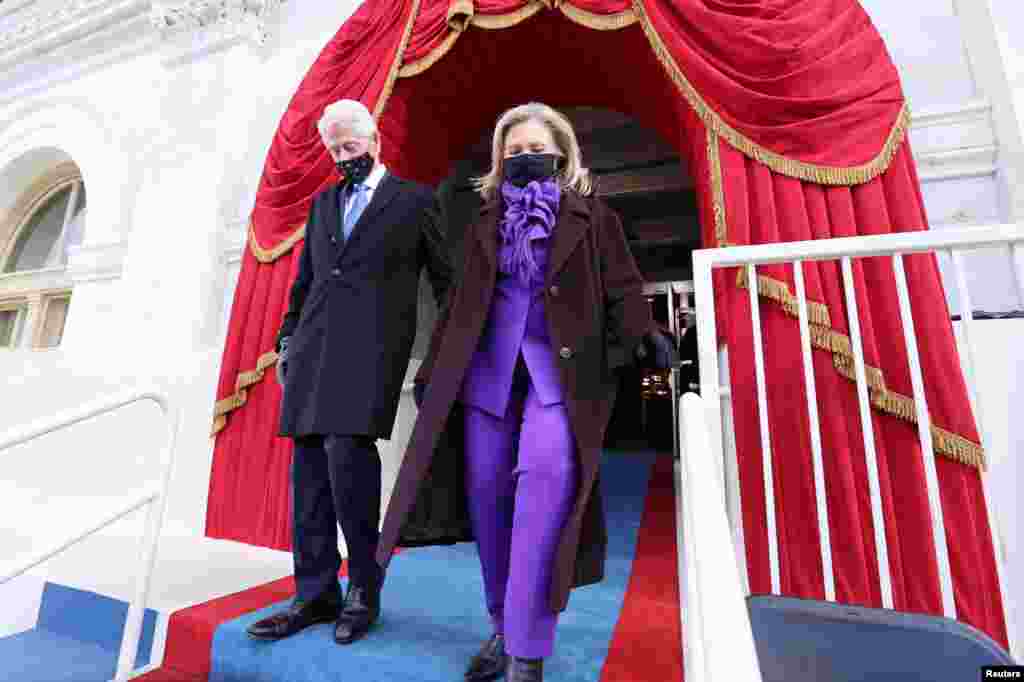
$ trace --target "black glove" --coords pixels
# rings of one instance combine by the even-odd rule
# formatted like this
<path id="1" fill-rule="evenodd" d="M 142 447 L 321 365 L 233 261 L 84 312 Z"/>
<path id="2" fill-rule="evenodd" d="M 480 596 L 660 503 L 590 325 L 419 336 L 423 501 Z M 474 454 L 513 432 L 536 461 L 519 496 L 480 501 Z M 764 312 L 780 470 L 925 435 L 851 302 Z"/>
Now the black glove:
<path id="1" fill-rule="evenodd" d="M 413 392 L 415 404 L 418 410 L 421 408 L 426 387 L 426 383 L 421 382 L 414 383 Z"/>
<path id="2" fill-rule="evenodd" d="M 287 372 L 288 352 L 288 348 L 290 336 L 282 338 L 279 342 L 278 356 L 275 368 L 275 372 L 277 380 L 280 386 L 284 386 Z"/>
<path id="3" fill-rule="evenodd" d="M 639 367 L 644 368 L 662 370 L 677 367 L 680 361 L 678 351 L 670 338 L 660 331 L 651 331 L 644 335 L 641 343 L 636 347 L 635 352 Z"/>

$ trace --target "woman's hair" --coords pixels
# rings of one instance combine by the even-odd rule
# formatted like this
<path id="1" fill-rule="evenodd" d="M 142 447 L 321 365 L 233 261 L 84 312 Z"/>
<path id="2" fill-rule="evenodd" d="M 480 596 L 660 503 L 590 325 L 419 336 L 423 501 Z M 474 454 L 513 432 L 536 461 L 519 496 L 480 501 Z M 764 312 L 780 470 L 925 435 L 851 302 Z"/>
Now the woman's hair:
<path id="1" fill-rule="evenodd" d="M 558 149 L 564 156 L 564 161 L 558 175 L 562 189 L 570 189 L 583 196 L 591 194 L 593 190 L 593 183 L 589 170 L 583 167 L 580 148 L 570 121 L 564 115 L 547 105 L 533 102 L 515 107 L 507 111 L 499 118 L 494 131 L 492 147 L 492 166 L 488 173 L 472 180 L 476 189 L 486 201 L 496 196 L 501 185 L 503 177 L 504 147 L 507 134 L 512 127 L 530 120 L 535 120 L 545 125 L 550 131 Z"/>

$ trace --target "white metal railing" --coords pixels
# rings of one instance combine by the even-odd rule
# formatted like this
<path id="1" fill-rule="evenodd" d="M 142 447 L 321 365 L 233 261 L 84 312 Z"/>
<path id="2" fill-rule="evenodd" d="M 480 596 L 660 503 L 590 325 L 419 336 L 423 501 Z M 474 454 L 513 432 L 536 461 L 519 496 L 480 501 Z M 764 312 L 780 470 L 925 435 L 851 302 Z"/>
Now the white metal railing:
<path id="1" fill-rule="evenodd" d="M 739 565 L 731 542 L 718 461 L 712 448 L 707 416 L 720 410 L 717 401 L 686 393 L 679 400 L 679 436 L 682 457 L 676 462 L 678 483 L 676 487 L 677 545 L 679 549 L 679 582 L 683 606 L 680 610 L 685 682 L 713 682 L 728 670 L 728 679 L 743 682 L 760 682 L 761 678 Z"/>
<path id="2" fill-rule="evenodd" d="M 167 427 L 165 445 L 162 454 L 162 477 L 158 486 L 147 487 L 101 521 L 67 539 L 56 546 L 20 562 L 17 568 L 0 577 L 1 584 L 21 575 L 71 546 L 142 507 L 149 505 L 142 543 L 141 564 L 134 595 L 127 613 L 115 678 L 115 682 L 128 680 L 132 672 L 141 635 L 143 618 L 148 598 L 160 531 L 162 525 L 173 462 L 174 449 L 180 414 L 171 405 L 165 393 L 156 389 L 133 389 L 98 398 L 83 405 L 8 431 L 0 435 L 0 452 L 6 449 L 137 402 L 151 401 L 159 407 Z"/>
<path id="3" fill-rule="evenodd" d="M 997 247 L 1009 249 L 1022 304 L 1024 300 L 1024 229 L 1016 225 L 995 225 L 953 230 L 927 231 L 701 250 L 693 253 L 701 393 L 708 402 L 718 404 L 720 396 L 718 355 L 712 274 L 714 268 L 745 267 L 751 306 L 759 421 L 763 450 L 765 495 L 772 594 L 779 594 L 779 562 L 765 376 L 757 280 L 757 265 L 792 263 L 796 292 L 812 450 L 817 511 L 826 598 L 835 601 L 835 587 L 817 399 L 811 352 L 809 320 L 802 262 L 840 259 L 847 307 L 864 444 L 883 607 L 894 608 L 878 470 L 859 315 L 854 286 L 852 258 L 892 256 L 902 323 L 910 368 L 939 575 L 944 616 L 956 618 L 947 543 L 940 501 L 928 411 L 904 265 L 904 254 L 943 251 L 950 254 L 961 304 L 963 341 L 966 348 L 965 377 L 983 446 L 987 445 L 975 375 L 976 364 L 970 335 L 973 318 L 961 251 Z M 1012 652 L 1016 631 L 1014 615 L 1008 603 L 1004 560 L 998 539 L 986 473 L 981 475 L 989 524 L 993 534 L 998 576 Z M 707 414 L 713 434 L 722 434 L 722 413 L 711 410 Z M 736 500 L 740 500 L 739 477 L 727 473 L 725 484 Z M 740 509 L 729 509 L 734 531 L 743 526 Z M 721 437 L 710 439 L 717 458 L 723 458 Z M 742 547 L 737 547 L 737 556 L 746 557 Z"/>

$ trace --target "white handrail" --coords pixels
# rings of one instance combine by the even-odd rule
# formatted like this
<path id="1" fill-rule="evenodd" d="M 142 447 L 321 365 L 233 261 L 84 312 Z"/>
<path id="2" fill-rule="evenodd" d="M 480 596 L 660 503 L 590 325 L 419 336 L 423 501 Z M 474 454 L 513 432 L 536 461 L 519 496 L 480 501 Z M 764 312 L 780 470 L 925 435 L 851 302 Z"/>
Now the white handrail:
<path id="1" fill-rule="evenodd" d="M 866 457 L 884 607 L 892 606 L 885 531 L 881 503 L 868 390 L 853 281 L 852 258 L 883 256 L 892 258 L 911 373 L 920 443 L 925 463 L 925 474 L 944 614 L 956 616 L 945 535 L 930 435 L 927 409 L 903 264 L 904 254 L 944 251 L 952 253 L 960 296 L 969 306 L 969 298 L 959 256 L 962 251 L 998 247 L 1009 250 L 1020 295 L 1024 303 L 1024 226 L 1012 224 L 933 231 L 923 231 L 700 250 L 693 252 L 693 270 L 698 318 L 697 324 L 702 394 L 708 400 L 717 396 L 718 371 L 713 269 L 742 266 L 747 270 L 751 295 L 757 289 L 756 281 L 748 275 L 759 265 L 825 260 L 841 260 L 843 268 L 844 290 L 849 318 L 858 397 L 864 431 Z M 987 474 L 981 472 L 986 511 L 996 552 L 996 565 L 1011 651 L 1015 651 L 1015 638 L 1019 636 L 1012 604 L 1007 602 L 1005 569 L 987 485 Z M 966 378 L 980 433 L 984 432 L 982 400 L 977 391 L 972 362 L 968 362 Z M 800 280 L 797 295 L 802 327 L 805 323 L 806 293 Z M 973 351 L 966 327 L 970 327 L 971 315 L 966 311 L 965 339 L 968 358 Z M 754 330 L 755 357 L 761 353 L 757 343 L 759 330 Z M 760 387 L 758 393 L 760 411 L 766 410 Z M 751 313 L 756 325 L 758 315 Z"/>
<path id="2" fill-rule="evenodd" d="M 128 515 L 154 500 L 159 495 L 154 488 L 140 495 L 136 495 L 129 504 L 120 506 L 116 511 L 109 514 L 100 521 L 93 524 L 87 529 L 80 532 L 55 547 L 37 553 L 27 560 L 23 560 L 17 569 L 12 570 L 0 577 L 0 584 L 7 582 L 25 573 L 48 560 L 71 546 Z"/>
<path id="3" fill-rule="evenodd" d="M 127 613 L 114 682 L 123 682 L 129 679 L 134 666 L 156 555 L 157 545 L 166 507 L 167 492 L 173 467 L 173 457 L 180 416 L 179 412 L 173 409 L 165 392 L 155 388 L 140 389 L 135 388 L 98 398 L 81 406 L 60 412 L 51 417 L 35 421 L 0 434 L 0 451 L 137 402 L 152 401 L 158 406 L 167 426 L 166 439 L 162 455 L 162 479 L 157 487 L 148 489 L 129 504 L 108 515 L 105 519 L 56 547 L 33 556 L 0 580 L 0 584 L 22 574 L 70 546 L 108 526 L 129 513 L 148 504 L 148 510 L 143 538 L 141 564 L 134 595 Z"/>
<path id="4" fill-rule="evenodd" d="M 806 241 L 800 241 L 699 250 L 694 252 L 694 276 L 698 297 L 701 291 L 698 276 L 698 257 L 706 264 L 716 268 L 740 266 L 752 263 L 757 265 L 787 263 L 797 260 L 834 260 L 843 256 L 854 258 L 902 253 L 917 253 L 948 249 L 967 250 L 994 247 L 1004 247 L 1024 239 L 1024 229 L 1014 223 L 943 230 L 907 232 Z"/>
<path id="5" fill-rule="evenodd" d="M 692 393 L 686 393 L 679 400 L 679 434 L 682 451 L 678 466 L 677 524 L 681 530 L 679 580 L 684 608 L 680 609 L 683 631 L 685 682 L 710 682 L 720 679 L 727 670 L 729 679 L 744 682 L 761 682 L 761 676 L 737 558 L 732 545 L 715 452 L 711 446 L 708 416 L 720 409 L 717 400 L 707 400 Z"/>

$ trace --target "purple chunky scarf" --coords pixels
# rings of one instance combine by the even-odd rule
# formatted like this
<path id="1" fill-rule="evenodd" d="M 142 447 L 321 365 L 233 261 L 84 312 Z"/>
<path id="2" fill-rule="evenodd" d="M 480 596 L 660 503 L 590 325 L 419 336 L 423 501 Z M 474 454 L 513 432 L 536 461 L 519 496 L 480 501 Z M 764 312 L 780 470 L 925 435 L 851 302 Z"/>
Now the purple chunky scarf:
<path id="1" fill-rule="evenodd" d="M 507 182 L 503 183 L 501 189 L 505 211 L 499 227 L 499 267 L 502 273 L 512 276 L 517 275 L 526 286 L 540 274 L 540 268 L 535 259 L 531 245 L 532 240 L 548 238 L 556 221 L 560 199 L 560 185 L 554 178 L 541 181 L 532 181 L 522 188 Z"/>

